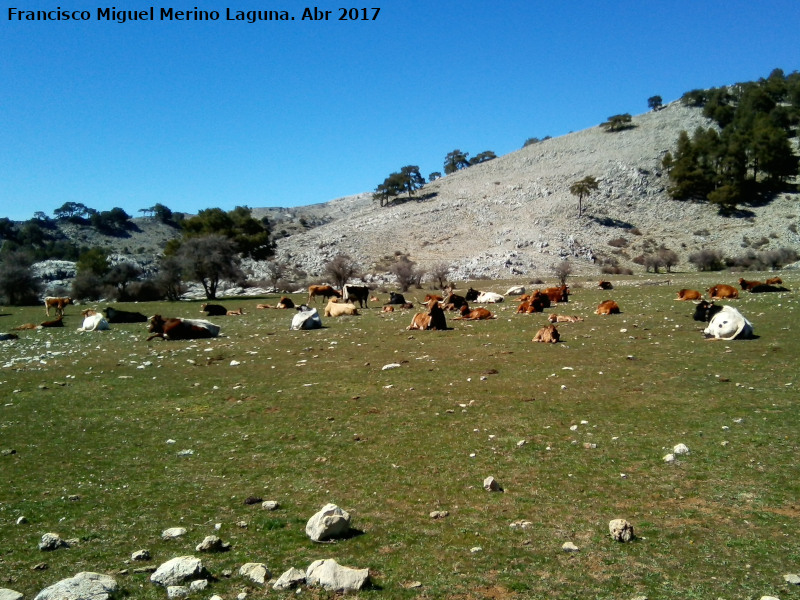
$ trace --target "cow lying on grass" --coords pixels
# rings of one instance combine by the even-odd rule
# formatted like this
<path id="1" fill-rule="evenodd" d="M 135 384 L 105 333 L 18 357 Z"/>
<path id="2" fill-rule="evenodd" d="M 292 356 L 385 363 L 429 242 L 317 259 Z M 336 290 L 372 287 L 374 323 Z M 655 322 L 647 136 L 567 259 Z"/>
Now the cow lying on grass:
<path id="1" fill-rule="evenodd" d="M 712 317 L 710 323 L 703 332 L 706 339 L 724 340 L 745 339 L 753 338 L 753 325 L 736 309 L 729 306 L 722 306 L 718 312 Z"/>
<path id="2" fill-rule="evenodd" d="M 615 301 L 611 300 L 606 300 L 601 302 L 595 312 L 595 314 L 599 315 L 603 315 L 620 314 L 620 309 L 618 305 Z"/>
<path id="3" fill-rule="evenodd" d="M 339 303 L 337 298 L 332 298 L 325 307 L 324 312 L 324 317 L 354 316 L 359 314 L 357 307 L 351 303 Z"/>
<path id="4" fill-rule="evenodd" d="M 560 335 L 555 325 L 550 324 L 537 331 L 532 341 L 534 342 L 549 343 L 557 343 L 560 339 Z"/>
<path id="5" fill-rule="evenodd" d="M 463 305 L 460 310 L 460 316 L 453 319 L 456 320 L 483 320 L 494 319 L 497 317 L 488 310 L 482 307 L 470 309 L 467 305 Z"/>
<path id="6" fill-rule="evenodd" d="M 433 300 L 428 303 L 428 313 L 416 313 L 413 318 L 411 324 L 407 329 L 410 330 L 448 330 L 444 312 L 439 302 Z"/>
<path id="7" fill-rule="evenodd" d="M 152 334 L 146 339 L 149 341 L 157 337 L 166 340 L 180 340 L 197 339 L 217 337 L 220 331 L 220 327 L 206 320 L 174 318 L 164 318 L 158 314 L 151 317 L 149 323 L 149 332 Z"/>
<path id="8" fill-rule="evenodd" d="M 584 319 L 580 317 L 576 316 L 560 315 L 553 313 L 547 316 L 550 323 L 572 323 L 584 321 Z"/>

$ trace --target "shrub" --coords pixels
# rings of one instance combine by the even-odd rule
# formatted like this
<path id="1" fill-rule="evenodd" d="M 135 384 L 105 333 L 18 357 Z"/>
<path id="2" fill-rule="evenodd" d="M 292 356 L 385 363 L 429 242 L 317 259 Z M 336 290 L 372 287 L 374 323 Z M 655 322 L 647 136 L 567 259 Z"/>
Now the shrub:
<path id="1" fill-rule="evenodd" d="M 700 271 L 719 271 L 723 270 L 725 266 L 724 262 L 724 258 L 721 252 L 714 250 L 704 249 L 696 253 L 690 254 L 688 258 L 688 262 L 696 267 Z"/>

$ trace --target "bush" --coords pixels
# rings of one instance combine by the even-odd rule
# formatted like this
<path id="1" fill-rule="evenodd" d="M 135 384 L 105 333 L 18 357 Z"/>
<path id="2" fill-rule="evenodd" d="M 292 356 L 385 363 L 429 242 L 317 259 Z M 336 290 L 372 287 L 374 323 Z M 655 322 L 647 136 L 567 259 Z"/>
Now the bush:
<path id="1" fill-rule="evenodd" d="M 39 281 L 34 276 L 31 268 L 32 262 L 31 257 L 23 252 L 13 252 L 5 256 L 0 264 L 0 296 L 7 305 L 21 305 L 38 303 L 38 296 L 40 289 Z"/>
<path id="2" fill-rule="evenodd" d="M 794 249 L 788 248 L 782 248 L 780 249 L 757 252 L 750 250 L 744 255 L 726 259 L 727 266 L 736 269 L 761 271 L 781 268 L 787 264 L 794 262 L 798 260 L 798 254 Z"/>
<path id="3" fill-rule="evenodd" d="M 722 271 L 725 267 L 724 258 L 721 252 L 714 250 L 704 249 L 696 253 L 690 254 L 688 258 L 688 262 L 696 267 L 700 271 Z"/>

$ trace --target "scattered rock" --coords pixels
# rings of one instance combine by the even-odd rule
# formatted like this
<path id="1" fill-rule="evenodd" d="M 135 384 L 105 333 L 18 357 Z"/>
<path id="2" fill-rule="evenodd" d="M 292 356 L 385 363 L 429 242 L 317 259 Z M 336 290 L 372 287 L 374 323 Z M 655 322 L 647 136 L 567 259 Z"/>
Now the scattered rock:
<path id="1" fill-rule="evenodd" d="M 609 522 L 609 532 L 614 540 L 625 543 L 625 542 L 629 542 L 634 539 L 634 530 L 632 525 L 625 519 L 615 519 Z"/>
<path id="2" fill-rule="evenodd" d="M 685 444 L 681 443 L 674 446 L 673 450 L 673 454 L 677 456 L 691 453 L 689 449 Z"/>
<path id="3" fill-rule="evenodd" d="M 295 588 L 306 582 L 306 576 L 305 572 L 299 569 L 292 567 L 282 574 L 273 585 L 273 589 L 278 590 L 287 590 Z"/>
<path id="4" fill-rule="evenodd" d="M 497 481 L 491 476 L 484 478 L 483 486 L 485 490 L 493 492 L 501 492 L 504 490 Z"/>
<path id="5" fill-rule="evenodd" d="M 271 574 L 266 565 L 262 563 L 246 563 L 239 568 L 239 575 L 247 578 L 251 581 L 259 585 L 265 585 L 267 581 L 271 578 Z"/>
<path id="6" fill-rule="evenodd" d="M 562 546 L 562 551 L 569 553 L 572 552 L 577 552 L 580 550 L 574 543 L 570 542 L 565 542 Z"/>
<path id="7" fill-rule="evenodd" d="M 20 516 L 16 521 L 16 524 L 19 525 L 26 524 L 28 523 L 28 519 L 24 516 Z"/>
<path id="8" fill-rule="evenodd" d="M 186 597 L 190 595 L 190 588 L 186 586 L 167 586 L 167 597 L 171 599 L 176 598 L 181 598 Z"/>
<path id="9" fill-rule="evenodd" d="M 787 574 L 783 576 L 786 583 L 793 585 L 800 585 L 800 575 L 796 574 Z"/>
<path id="10" fill-rule="evenodd" d="M 0 588 L 0 600 L 23 600 L 23 594 L 6 588 Z"/>
<path id="11" fill-rule="evenodd" d="M 42 537 L 38 547 L 42 551 L 53 551 L 62 548 L 69 548 L 69 544 L 65 541 L 56 533 L 45 533 Z"/>
<path id="12" fill-rule="evenodd" d="M 327 504 L 317 513 L 310 518 L 306 526 L 306 533 L 312 541 L 318 542 L 346 535 L 350 529 L 350 514 L 333 504 Z"/>
<path id="13" fill-rule="evenodd" d="M 262 502 L 262 509 L 272 511 L 276 510 L 280 507 L 279 502 L 275 501 L 266 501 Z"/>
<path id="14" fill-rule="evenodd" d="M 131 556 L 131 560 L 136 561 L 146 561 L 151 559 L 151 555 L 148 549 L 144 549 L 134 552 Z"/>
<path id="15" fill-rule="evenodd" d="M 333 559 L 314 561 L 306 571 L 306 580 L 309 585 L 318 585 L 329 591 L 346 592 L 361 590 L 369 580 L 369 569 L 355 569 L 341 566 Z"/>
<path id="16" fill-rule="evenodd" d="M 222 541 L 219 537 L 211 535 L 205 537 L 203 541 L 195 547 L 197 552 L 224 552 L 230 550 L 230 544 Z"/>
<path id="17" fill-rule="evenodd" d="M 200 579 L 191 582 L 189 588 L 192 593 L 195 593 L 207 589 L 209 584 L 207 579 Z"/>
<path id="18" fill-rule="evenodd" d="M 178 538 L 186 534 L 187 530 L 181 527 L 172 527 L 174 528 L 169 528 L 163 531 L 161 535 L 162 539 L 173 539 Z"/>
<path id="19" fill-rule="evenodd" d="M 445 510 L 437 510 L 429 512 L 429 517 L 433 519 L 441 519 L 445 518 L 449 516 L 449 512 Z"/>
<path id="20" fill-rule="evenodd" d="M 172 559 L 162 564 L 158 568 L 150 577 L 151 582 L 166 587 L 178 585 L 190 580 L 204 578 L 206 571 L 201 562 L 198 558 L 191 556 L 180 556 Z"/>
<path id="21" fill-rule="evenodd" d="M 36 596 L 34 600 L 108 600 L 114 598 L 118 591 L 118 584 L 113 578 L 107 575 L 93 572 L 81 572 L 71 578 L 65 579 L 43 590 Z"/>
<path id="22" fill-rule="evenodd" d="M 16 454 L 16 450 L 14 449 L 4 449 L 0 450 L 0 455 L 4 456 L 8 456 Z"/>
<path id="23" fill-rule="evenodd" d="M 674 454 L 673 453 L 669 453 L 663 457 L 663 461 L 670 464 L 676 462 L 676 458 Z"/>

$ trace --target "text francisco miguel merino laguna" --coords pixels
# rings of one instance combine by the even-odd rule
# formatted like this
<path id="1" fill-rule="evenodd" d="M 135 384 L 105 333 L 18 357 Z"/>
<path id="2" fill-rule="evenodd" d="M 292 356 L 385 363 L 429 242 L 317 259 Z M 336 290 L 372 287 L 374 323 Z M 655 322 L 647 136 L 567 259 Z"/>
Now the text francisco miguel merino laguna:
<path id="1" fill-rule="evenodd" d="M 213 10 L 201 10 L 196 7 L 192 10 L 178 10 L 168 7 L 150 7 L 144 10 L 119 10 L 114 7 L 98 7 L 95 11 L 85 10 L 67 10 L 57 7 L 52 10 L 29 10 L 13 7 L 7 9 L 7 20 L 12 21 L 88 21 L 92 20 L 122 23 L 133 21 L 215 21 L 220 20 L 253 22 L 258 21 L 290 21 L 296 19 L 285 10 L 257 10 L 245 11 L 228 8 L 221 11 Z M 333 11 L 327 10 L 320 10 L 315 7 L 303 9 L 300 20 L 329 20 Z M 378 9 L 370 9 L 377 13 Z M 299 9 L 296 14 L 301 15 Z"/>

